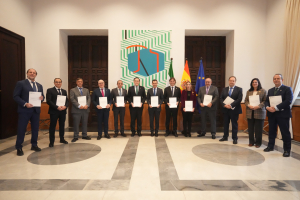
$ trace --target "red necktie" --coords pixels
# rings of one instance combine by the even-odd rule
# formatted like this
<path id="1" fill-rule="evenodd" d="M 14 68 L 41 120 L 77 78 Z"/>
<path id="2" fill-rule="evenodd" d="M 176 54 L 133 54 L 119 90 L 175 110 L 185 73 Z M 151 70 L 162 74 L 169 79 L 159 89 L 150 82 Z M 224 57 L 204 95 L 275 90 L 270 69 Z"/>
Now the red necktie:
<path id="1" fill-rule="evenodd" d="M 101 91 L 102 95 L 104 98 L 104 93 L 102 88 Z"/>

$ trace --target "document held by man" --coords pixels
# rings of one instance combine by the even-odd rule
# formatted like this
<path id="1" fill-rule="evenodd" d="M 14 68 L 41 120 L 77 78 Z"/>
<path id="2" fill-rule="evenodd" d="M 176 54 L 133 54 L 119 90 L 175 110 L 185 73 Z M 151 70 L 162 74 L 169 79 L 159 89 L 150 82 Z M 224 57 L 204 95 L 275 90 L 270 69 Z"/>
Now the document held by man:
<path id="1" fill-rule="evenodd" d="M 135 96 L 134 95 L 133 100 L 134 107 L 141 107 L 141 96 Z"/>
<path id="2" fill-rule="evenodd" d="M 66 98 L 66 96 L 61 95 L 57 95 L 57 99 L 56 104 L 58 106 L 65 106 Z"/>
<path id="3" fill-rule="evenodd" d="M 102 108 L 106 108 L 107 104 L 107 97 L 99 97 L 99 103 Z"/>
<path id="4" fill-rule="evenodd" d="M 227 96 L 227 98 L 222 102 L 226 105 L 229 105 L 234 102 L 234 99 L 230 98 L 232 97 Z"/>
<path id="5" fill-rule="evenodd" d="M 41 92 L 34 92 L 30 91 L 29 94 L 29 103 L 33 105 L 33 107 L 41 107 L 41 100 L 38 98 L 41 96 Z"/>
<path id="6" fill-rule="evenodd" d="M 192 112 L 193 108 L 193 101 L 191 101 L 187 100 L 186 102 L 185 100 L 185 112 Z"/>
<path id="7" fill-rule="evenodd" d="M 169 108 L 177 108 L 176 101 L 177 103 L 177 98 L 175 97 L 169 97 L 169 104 L 170 104 Z"/>
<path id="8" fill-rule="evenodd" d="M 151 106 L 154 107 L 158 107 L 158 96 L 151 96 Z"/>
<path id="9" fill-rule="evenodd" d="M 210 103 L 211 103 L 212 99 L 212 95 L 204 95 L 203 105 L 206 106 Z"/>
<path id="10" fill-rule="evenodd" d="M 86 104 L 86 96 L 80 96 L 76 99 L 78 99 L 78 103 L 82 106 L 85 106 Z"/>
<path id="11" fill-rule="evenodd" d="M 124 107 L 124 96 L 117 96 L 116 101 L 117 99 L 117 107 Z"/>
<path id="12" fill-rule="evenodd" d="M 251 95 L 253 96 L 249 96 L 249 102 L 251 106 L 258 106 L 260 103 L 259 95 Z"/>
<path id="13" fill-rule="evenodd" d="M 278 104 L 282 103 L 282 96 L 281 95 L 279 96 L 271 96 L 269 97 L 270 105 L 270 106 L 275 108 Z"/>

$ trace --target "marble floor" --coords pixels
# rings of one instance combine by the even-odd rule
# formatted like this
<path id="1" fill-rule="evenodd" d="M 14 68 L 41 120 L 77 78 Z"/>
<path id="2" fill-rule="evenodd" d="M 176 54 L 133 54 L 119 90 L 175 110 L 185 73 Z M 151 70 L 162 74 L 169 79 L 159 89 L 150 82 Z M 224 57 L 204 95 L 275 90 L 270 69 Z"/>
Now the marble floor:
<path id="1" fill-rule="evenodd" d="M 23 150 L 25 155 L 21 157 L 16 156 L 15 143 L 15 137 L 0 140 L 0 199 L 56 199 L 116 199 L 129 200 L 139 199 L 143 200 L 150 199 L 174 200 L 211 199 L 265 199 L 283 200 L 300 199 L 300 144 L 293 141 L 291 157 L 287 158 L 282 157 L 282 141 L 277 139 L 275 151 L 267 153 L 263 152 L 267 141 L 267 136 L 263 135 L 263 144 L 260 148 L 248 147 L 248 135 L 242 132 L 238 133 L 239 139 L 237 145 L 233 145 L 231 140 L 224 142 L 218 142 L 223 133 L 217 133 L 217 139 L 213 141 L 209 135 L 199 138 L 193 133 L 191 138 L 186 138 L 181 135 L 177 138 L 170 136 L 165 138 L 162 131 L 157 139 L 144 132 L 142 137 L 124 137 L 96 140 L 97 132 L 91 132 L 87 133 L 93 138 L 89 141 L 80 139 L 75 143 L 71 143 L 73 132 L 66 132 L 67 145 L 56 142 L 53 149 L 48 147 L 49 141 L 47 131 L 40 131 L 38 144 L 42 151 L 38 152 L 31 151 L 30 139 L 31 135 L 26 135 Z"/>

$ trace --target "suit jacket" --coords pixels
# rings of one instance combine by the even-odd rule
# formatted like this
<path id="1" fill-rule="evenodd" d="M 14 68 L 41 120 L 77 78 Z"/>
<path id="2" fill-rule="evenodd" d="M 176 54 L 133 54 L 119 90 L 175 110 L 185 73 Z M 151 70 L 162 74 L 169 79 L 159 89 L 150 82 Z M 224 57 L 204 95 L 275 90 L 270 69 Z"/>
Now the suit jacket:
<path id="1" fill-rule="evenodd" d="M 214 110 L 214 111 L 217 110 L 218 101 L 219 97 L 218 88 L 215 86 L 211 85 L 208 92 L 208 95 L 212 95 L 212 102 L 211 100 L 212 105 L 209 109 L 209 107 L 206 107 L 207 109 Z M 197 100 L 199 104 L 199 106 L 202 102 L 203 104 L 204 99 L 204 95 L 206 95 L 206 86 L 203 86 L 199 88 Z M 202 110 L 205 108 L 200 106 L 200 109 L 201 110 Z"/>
<path id="2" fill-rule="evenodd" d="M 156 90 L 156 96 L 158 96 L 158 104 L 160 104 L 160 107 L 157 109 L 160 110 L 161 108 L 161 106 L 163 102 L 163 97 L 164 99 L 163 94 L 163 90 L 157 87 Z M 149 106 L 151 103 L 151 96 L 154 96 L 154 92 L 153 88 L 149 88 L 151 89 L 148 89 L 147 94 L 147 100 Z"/>
<path id="3" fill-rule="evenodd" d="M 51 88 L 47 89 L 46 97 L 47 103 L 49 106 L 48 114 L 53 114 L 64 113 L 66 114 L 67 109 L 61 111 L 57 110 L 58 106 L 56 105 L 57 95 L 59 95 L 58 92 L 54 86 L 53 88 Z M 61 89 L 61 95 L 66 96 L 65 106 L 68 107 L 69 103 L 67 93 L 67 91 L 63 89 Z"/>
<path id="4" fill-rule="evenodd" d="M 273 117 L 275 116 L 284 118 L 288 118 L 292 117 L 291 109 L 290 106 L 292 102 L 293 96 L 292 88 L 284 85 L 280 85 L 282 86 L 279 89 L 279 90 L 276 95 L 274 95 L 275 89 L 275 87 L 272 88 L 268 90 L 267 98 L 266 99 L 265 104 L 266 108 L 268 106 L 270 107 L 269 97 L 274 96 L 282 96 L 282 103 L 278 104 L 277 107 L 279 111 L 275 111 L 274 113 L 268 112 L 267 113 L 268 117 Z"/>
<path id="5" fill-rule="evenodd" d="M 258 90 L 256 95 L 259 95 L 260 102 L 259 107 L 261 108 L 254 110 L 254 119 L 265 119 L 266 117 L 265 101 L 267 96 L 267 93 L 265 89 L 262 89 Z M 246 117 L 249 119 L 253 118 L 252 117 L 252 110 L 248 106 L 250 102 L 249 101 L 249 96 L 251 96 L 253 95 L 253 91 L 249 91 L 248 89 L 245 99 L 246 113 Z"/>
<path id="6" fill-rule="evenodd" d="M 79 105 L 78 101 L 78 97 L 82 95 L 81 94 L 77 86 L 73 88 L 70 91 L 70 101 L 71 101 L 73 106 L 72 107 L 71 113 L 81 113 L 81 111 L 78 107 Z M 88 107 L 90 107 L 91 99 L 89 92 L 90 91 L 86 88 L 83 88 L 82 91 L 83 91 L 83 95 L 81 96 L 86 96 L 86 102 Z M 85 111 L 90 112 L 90 110 L 89 108 Z"/>
<path id="7" fill-rule="evenodd" d="M 143 105 L 146 99 L 145 88 L 143 86 L 139 86 L 139 90 L 137 95 L 136 94 L 135 90 L 135 86 L 131 86 L 130 88 L 129 86 L 127 99 L 130 105 L 130 108 L 132 108 L 131 103 L 133 103 L 133 96 L 142 96 L 141 97 L 141 103 L 143 103 Z"/>
<path id="8" fill-rule="evenodd" d="M 185 90 L 183 90 L 181 96 L 181 109 L 182 111 L 184 107 L 185 109 L 185 102 L 187 99 L 187 91 Z M 193 108 L 197 109 L 196 108 L 196 104 L 197 100 L 196 93 L 193 89 L 191 92 L 190 100 L 193 101 Z"/>
<path id="9" fill-rule="evenodd" d="M 29 93 L 30 91 L 34 91 L 28 79 L 26 79 L 24 80 L 18 81 L 14 90 L 13 97 L 13 99 L 17 102 L 18 106 L 18 113 L 31 113 L 35 111 L 36 113 L 40 113 L 40 107 L 27 108 L 25 105 L 25 103 L 29 103 Z M 42 85 L 37 82 L 36 83 L 38 91 L 39 93 L 40 91 L 43 97 L 44 98 L 43 89 Z M 43 102 L 44 99 L 42 101 Z"/>
<path id="10" fill-rule="evenodd" d="M 115 105 L 116 102 L 117 104 L 117 96 L 119 96 L 119 92 L 118 88 L 115 88 L 111 90 L 111 102 L 113 105 L 113 111 L 116 106 Z M 120 96 L 124 96 L 124 102 L 126 105 L 127 99 L 127 90 L 122 88 L 122 95 Z"/>
<path id="11" fill-rule="evenodd" d="M 243 95 L 242 88 L 235 86 L 231 95 L 231 98 L 235 100 L 233 101 L 235 102 L 231 103 L 231 107 L 236 109 L 228 109 L 224 107 L 226 105 L 222 102 L 229 96 L 229 87 L 227 87 L 223 88 L 220 98 L 221 103 L 223 108 L 222 109 L 223 113 L 234 112 L 232 113 L 240 114 L 242 113 L 241 104 L 242 99 Z"/>
<path id="12" fill-rule="evenodd" d="M 103 88 L 105 89 L 104 96 L 102 96 L 102 94 L 100 90 L 100 88 L 96 88 L 93 92 L 92 97 L 92 101 L 95 106 L 96 111 L 100 111 L 103 109 L 97 109 L 97 105 L 99 105 L 99 97 L 107 97 L 107 104 L 111 105 L 111 99 L 110 90 L 107 88 Z M 110 109 L 109 107 L 108 109 Z"/>
<path id="13" fill-rule="evenodd" d="M 166 103 L 166 108 L 170 108 L 169 107 L 167 104 L 168 102 L 169 104 L 169 97 L 175 97 L 177 98 L 177 102 L 179 103 L 181 98 L 181 91 L 179 87 L 175 86 L 174 96 L 172 96 L 172 94 L 171 87 L 169 86 L 165 88 L 164 93 L 164 102 Z"/>

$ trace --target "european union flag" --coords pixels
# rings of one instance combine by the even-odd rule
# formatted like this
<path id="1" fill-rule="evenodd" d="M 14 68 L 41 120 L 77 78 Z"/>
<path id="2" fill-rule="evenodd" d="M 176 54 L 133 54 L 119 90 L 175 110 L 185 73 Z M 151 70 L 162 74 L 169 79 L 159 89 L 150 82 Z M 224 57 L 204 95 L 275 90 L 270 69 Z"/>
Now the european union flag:
<path id="1" fill-rule="evenodd" d="M 198 95 L 199 89 L 200 87 L 205 86 L 205 78 L 203 64 L 202 60 L 200 60 L 200 65 L 197 78 L 195 90 Z M 198 110 L 199 114 L 201 112 L 200 107 L 201 106 L 197 103 L 199 102 L 197 102 L 196 106 Z"/>

